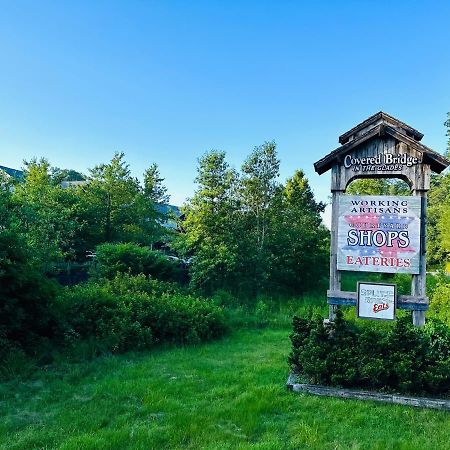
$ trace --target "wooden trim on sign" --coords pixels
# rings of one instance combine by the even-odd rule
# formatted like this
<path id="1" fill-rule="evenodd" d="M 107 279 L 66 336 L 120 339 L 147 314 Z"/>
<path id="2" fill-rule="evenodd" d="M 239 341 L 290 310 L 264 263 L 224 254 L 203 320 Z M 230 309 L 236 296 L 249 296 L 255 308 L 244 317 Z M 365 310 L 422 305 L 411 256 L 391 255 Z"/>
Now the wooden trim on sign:
<path id="1" fill-rule="evenodd" d="M 429 309 L 429 301 L 428 297 L 422 297 L 410 295 L 398 295 L 397 300 L 397 308 L 407 310 L 414 310 L 425 311 Z M 327 290 L 327 300 L 329 305 L 352 306 L 357 306 L 357 292 L 337 291 Z"/>

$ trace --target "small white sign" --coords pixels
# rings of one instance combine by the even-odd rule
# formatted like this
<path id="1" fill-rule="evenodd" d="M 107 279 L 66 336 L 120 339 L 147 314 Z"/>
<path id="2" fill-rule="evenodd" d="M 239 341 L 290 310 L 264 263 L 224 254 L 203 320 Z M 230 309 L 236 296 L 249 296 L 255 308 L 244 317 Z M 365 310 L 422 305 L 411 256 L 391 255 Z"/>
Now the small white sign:
<path id="1" fill-rule="evenodd" d="M 396 284 L 385 284 L 362 282 L 358 282 L 357 311 L 358 318 L 363 318 L 387 320 L 395 320 L 396 298 Z"/>

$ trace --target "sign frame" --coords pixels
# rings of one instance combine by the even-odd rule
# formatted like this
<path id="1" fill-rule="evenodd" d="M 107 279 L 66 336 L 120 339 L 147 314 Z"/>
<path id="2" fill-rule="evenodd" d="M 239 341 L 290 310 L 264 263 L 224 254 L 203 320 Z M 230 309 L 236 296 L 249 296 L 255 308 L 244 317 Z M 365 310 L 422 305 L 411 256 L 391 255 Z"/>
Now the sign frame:
<path id="1" fill-rule="evenodd" d="M 351 182 L 357 179 L 371 179 L 394 178 L 401 179 L 407 183 L 413 196 L 420 198 L 421 206 L 419 271 L 411 274 L 411 295 L 397 295 L 397 308 L 412 311 L 413 324 L 418 327 L 425 325 L 425 313 L 429 306 L 429 300 L 426 294 L 426 238 L 427 192 L 430 188 L 430 177 L 432 172 L 440 173 L 450 165 L 450 160 L 421 143 L 424 134 L 381 110 L 338 137 L 340 146 L 314 163 L 315 171 L 320 175 L 330 170 L 332 202 L 331 214 L 330 269 L 329 288 L 327 292 L 327 302 L 329 306 L 329 321 L 334 321 L 337 309 L 341 306 L 356 306 L 357 292 L 342 291 L 341 280 L 342 270 L 337 266 L 338 251 L 339 199 L 346 191 Z"/>
<path id="2" fill-rule="evenodd" d="M 345 271 L 420 274 L 421 241 L 421 201 L 419 196 L 391 195 L 346 195 L 339 196 L 338 215 L 337 246 L 337 269 Z M 381 236 L 383 243 L 376 239 Z"/>
<path id="3" fill-rule="evenodd" d="M 386 283 L 363 281 L 357 281 L 357 291 L 356 314 L 358 319 L 365 319 L 379 321 L 377 320 L 386 321 L 395 321 L 397 317 L 396 315 L 397 309 L 397 301 L 398 297 L 397 292 L 397 284 L 393 283 Z M 361 296 L 361 292 L 360 290 L 362 285 L 371 286 L 375 286 L 392 287 L 394 288 L 393 297 L 393 307 L 392 318 L 381 317 L 361 315 L 360 312 Z"/>

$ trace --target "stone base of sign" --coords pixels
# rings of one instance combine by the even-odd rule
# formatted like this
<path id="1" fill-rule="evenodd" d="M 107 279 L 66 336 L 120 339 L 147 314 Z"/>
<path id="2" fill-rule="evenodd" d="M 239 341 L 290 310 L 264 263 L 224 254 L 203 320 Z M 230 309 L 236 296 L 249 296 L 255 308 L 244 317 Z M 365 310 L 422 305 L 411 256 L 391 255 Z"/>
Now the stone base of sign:
<path id="1" fill-rule="evenodd" d="M 294 374 L 290 374 L 286 384 L 287 389 L 296 392 L 300 392 L 323 396 L 374 401 L 411 406 L 415 407 L 428 408 L 450 411 L 450 399 L 439 399 L 423 397 L 417 397 L 405 396 L 394 394 L 384 394 L 372 391 L 367 391 L 352 389 L 343 389 L 318 385 L 300 383 L 296 383 L 296 378 Z"/>

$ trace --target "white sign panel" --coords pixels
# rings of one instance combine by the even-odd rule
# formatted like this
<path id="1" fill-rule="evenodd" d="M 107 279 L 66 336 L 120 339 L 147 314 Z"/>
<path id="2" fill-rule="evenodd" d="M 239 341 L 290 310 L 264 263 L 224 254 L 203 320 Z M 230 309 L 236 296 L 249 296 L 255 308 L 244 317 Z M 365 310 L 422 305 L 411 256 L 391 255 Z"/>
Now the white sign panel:
<path id="1" fill-rule="evenodd" d="M 420 240 L 421 198 L 412 196 L 361 196 L 341 195 L 339 202 L 337 270 L 419 274 L 420 265 Z"/>
<path id="2" fill-rule="evenodd" d="M 358 287 L 357 315 L 359 318 L 363 318 L 387 320 L 395 320 L 396 296 L 396 284 L 383 284 L 359 282 Z"/>

